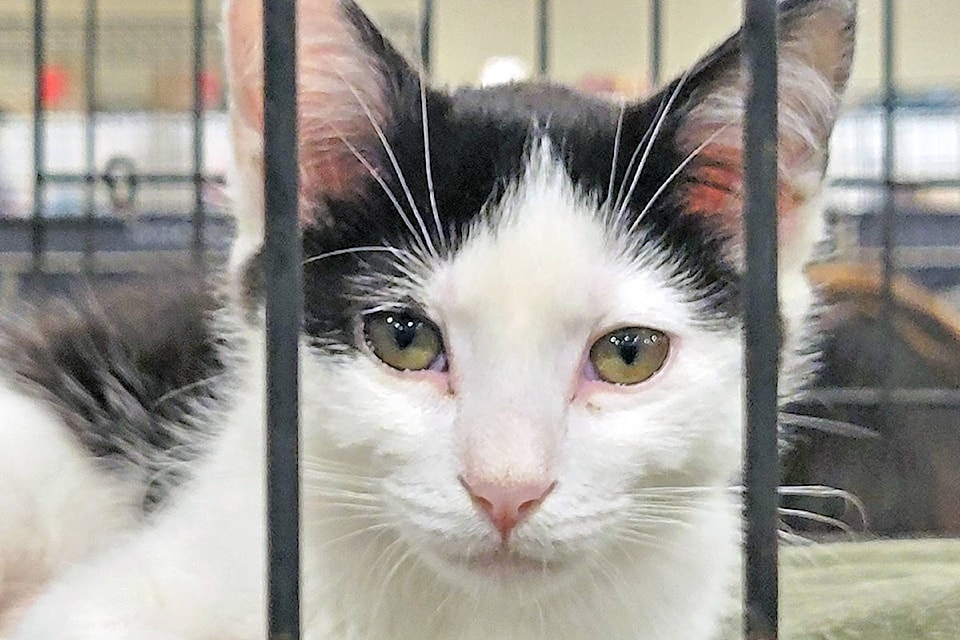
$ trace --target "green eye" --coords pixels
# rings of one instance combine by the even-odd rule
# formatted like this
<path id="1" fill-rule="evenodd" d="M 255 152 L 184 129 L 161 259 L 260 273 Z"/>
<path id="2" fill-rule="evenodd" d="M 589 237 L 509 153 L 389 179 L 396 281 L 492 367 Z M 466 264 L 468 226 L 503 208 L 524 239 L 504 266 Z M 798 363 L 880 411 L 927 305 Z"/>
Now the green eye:
<path id="1" fill-rule="evenodd" d="M 647 380 L 659 371 L 666 361 L 669 350 L 669 339 L 665 333 L 653 329 L 638 327 L 627 327 L 608 333 L 594 343 L 589 352 L 590 363 L 598 379 L 608 383 L 622 385 L 633 385 Z"/>
<path id="2" fill-rule="evenodd" d="M 444 363 L 443 342 L 439 331 L 436 326 L 420 317 L 404 311 L 388 311 L 367 315 L 364 319 L 364 335 L 366 342 L 376 357 L 389 366 L 399 370 L 416 371 L 442 367 Z"/>

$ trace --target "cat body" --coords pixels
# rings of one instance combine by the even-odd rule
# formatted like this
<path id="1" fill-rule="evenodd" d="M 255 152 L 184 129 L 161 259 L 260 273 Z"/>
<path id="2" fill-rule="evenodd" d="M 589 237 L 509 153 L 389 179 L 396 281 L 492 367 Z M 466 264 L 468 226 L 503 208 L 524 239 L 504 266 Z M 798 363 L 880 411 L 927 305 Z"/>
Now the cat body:
<path id="1" fill-rule="evenodd" d="M 304 636 L 312 640 L 708 639 L 736 612 L 740 521 L 735 482 L 741 451 L 740 224 L 742 173 L 740 158 L 744 84 L 736 36 L 646 103 L 614 105 L 558 87 L 521 85 L 447 93 L 429 89 L 351 2 L 300 0 L 301 211 L 305 277 L 301 374 Z M 187 293 L 151 302 L 72 307 L 61 325 L 10 330 L 0 434 L 0 489 L 6 524 L 0 524 L 0 600 L 15 638 L 253 639 L 265 633 L 264 410 L 261 100 L 259 2 L 235 0 L 226 9 L 239 235 L 223 294 Z M 798 353 L 813 296 L 800 271 L 819 233 L 817 202 L 830 129 L 849 70 L 855 7 L 842 0 L 797 0 L 781 5 L 781 220 L 785 395 L 804 366 Z"/>

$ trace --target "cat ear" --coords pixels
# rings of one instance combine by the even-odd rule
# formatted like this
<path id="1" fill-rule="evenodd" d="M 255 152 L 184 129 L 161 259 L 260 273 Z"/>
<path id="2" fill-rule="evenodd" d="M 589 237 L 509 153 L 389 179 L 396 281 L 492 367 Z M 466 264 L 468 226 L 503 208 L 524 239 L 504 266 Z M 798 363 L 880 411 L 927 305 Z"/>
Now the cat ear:
<path id="1" fill-rule="evenodd" d="M 803 216 L 804 209 L 819 193 L 828 156 L 828 140 L 839 111 L 841 96 L 849 77 L 853 55 L 856 8 L 854 0 L 788 0 L 780 4 L 779 31 L 779 180 L 778 209 L 781 244 L 788 260 L 798 245 L 809 245 L 814 216 Z M 733 242 L 732 255 L 738 255 L 744 192 L 743 131 L 746 95 L 749 79 L 742 59 L 742 32 L 735 35 L 695 65 L 689 73 L 668 88 L 665 98 L 676 90 L 679 118 L 675 131 L 675 144 L 684 158 L 696 154 L 678 178 L 681 202 L 689 214 L 709 216 Z"/>
<path id="2" fill-rule="evenodd" d="M 323 224 L 321 201 L 325 198 L 347 199 L 357 194 L 376 161 L 380 133 L 388 127 L 394 102 L 393 95 L 404 82 L 419 82 L 417 75 L 351 0 L 297 0 L 298 111 L 301 225 Z M 232 177 L 240 237 L 259 243 L 263 227 L 263 77 L 262 0 L 229 0 L 225 3 L 226 63 L 229 82 L 230 118 L 236 163 Z"/>

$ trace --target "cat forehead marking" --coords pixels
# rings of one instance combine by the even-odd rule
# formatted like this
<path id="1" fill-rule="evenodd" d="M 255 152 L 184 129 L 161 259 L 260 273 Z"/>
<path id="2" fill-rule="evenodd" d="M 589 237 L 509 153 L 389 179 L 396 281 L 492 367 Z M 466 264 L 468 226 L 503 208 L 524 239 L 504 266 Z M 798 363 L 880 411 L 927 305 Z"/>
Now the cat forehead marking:
<path id="1" fill-rule="evenodd" d="M 652 265 L 661 260 L 650 260 L 654 248 L 647 246 L 637 251 L 637 243 L 611 225 L 597 200 L 576 187 L 552 149 L 549 140 L 543 138 L 533 148 L 522 176 L 500 201 L 484 210 L 451 261 L 440 270 L 429 298 L 453 324 L 487 325 L 499 335 L 548 335 L 554 330 L 578 333 L 591 330 L 594 325 L 625 320 L 639 312 L 675 312 L 677 297 L 668 282 L 669 278 Z"/>
<path id="2" fill-rule="evenodd" d="M 452 297 L 446 301 L 453 313 L 459 309 L 472 315 L 478 307 L 491 305 L 544 311 L 549 308 L 564 315 L 575 314 L 588 300 L 584 299 L 609 258 L 604 229 L 594 208 L 576 189 L 544 140 L 532 153 L 524 174 L 496 205 L 484 209 L 452 263 L 450 271 Z M 566 288 L 571 295 L 559 298 L 555 295 L 558 287 Z"/>

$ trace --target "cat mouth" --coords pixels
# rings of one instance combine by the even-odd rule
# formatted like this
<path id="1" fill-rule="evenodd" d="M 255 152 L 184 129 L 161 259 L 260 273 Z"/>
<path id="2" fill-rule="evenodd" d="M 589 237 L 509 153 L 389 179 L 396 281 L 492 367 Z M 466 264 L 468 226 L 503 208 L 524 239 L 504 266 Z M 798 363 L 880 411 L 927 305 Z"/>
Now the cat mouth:
<path id="1" fill-rule="evenodd" d="M 510 578 L 531 578 L 552 576 L 563 569 L 563 562 L 523 554 L 511 549 L 502 547 L 497 549 L 465 557 L 459 557 L 451 560 L 458 566 L 480 576 L 505 579 Z"/>

